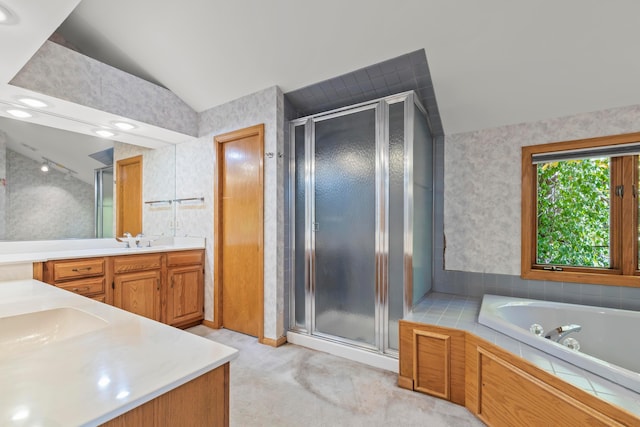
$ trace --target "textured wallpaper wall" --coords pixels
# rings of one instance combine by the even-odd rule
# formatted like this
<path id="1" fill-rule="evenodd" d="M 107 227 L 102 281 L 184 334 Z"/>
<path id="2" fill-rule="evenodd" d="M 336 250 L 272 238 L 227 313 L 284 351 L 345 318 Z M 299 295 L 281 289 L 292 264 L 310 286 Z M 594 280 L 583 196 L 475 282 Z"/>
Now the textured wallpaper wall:
<path id="1" fill-rule="evenodd" d="M 92 238 L 94 234 L 94 186 L 86 183 L 75 178 L 65 179 L 65 174 L 52 168 L 48 173 L 41 173 L 38 162 L 7 149 L 6 221 L 5 240 L 42 240 L 74 238 Z"/>
<path id="2" fill-rule="evenodd" d="M 265 337 L 274 339 L 284 335 L 284 323 L 283 246 L 284 242 L 283 225 L 283 188 L 278 188 L 278 182 L 282 183 L 283 161 L 276 153 L 283 152 L 283 136 L 281 131 L 283 120 L 283 95 L 279 88 L 274 86 L 201 113 L 199 122 L 200 138 L 176 146 L 176 198 L 205 197 L 204 205 L 176 206 L 177 236 L 206 236 L 205 319 L 213 320 L 213 282 L 210 274 L 213 270 L 213 181 L 214 177 L 213 140 L 215 136 L 262 123 L 265 125 L 264 153 L 274 153 L 273 157 L 265 157 L 263 169 L 264 175 L 264 333 Z"/>
<path id="3" fill-rule="evenodd" d="M 565 117 L 447 136 L 445 140 L 444 175 L 444 231 L 446 239 L 445 264 L 447 270 L 514 275 L 520 275 L 520 256 L 521 146 L 578 139 L 640 131 L 640 106 L 636 105 Z"/>
<path id="4" fill-rule="evenodd" d="M 186 134 L 195 136 L 197 132 L 197 114 L 183 101 L 170 91 L 72 50 L 47 40 L 38 51 L 12 80 L 11 84 L 37 92 L 129 118 Z"/>

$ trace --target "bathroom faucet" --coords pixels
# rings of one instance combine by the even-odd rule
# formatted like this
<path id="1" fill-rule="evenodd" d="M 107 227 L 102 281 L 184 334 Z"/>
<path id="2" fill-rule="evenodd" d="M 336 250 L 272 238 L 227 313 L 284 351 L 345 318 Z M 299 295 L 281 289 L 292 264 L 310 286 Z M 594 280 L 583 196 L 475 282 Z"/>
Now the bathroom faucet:
<path id="1" fill-rule="evenodd" d="M 131 233 L 127 232 L 124 232 L 123 237 L 128 239 L 132 237 Z M 128 240 L 126 240 L 126 248 L 130 248 L 130 241 Z"/>
<path id="2" fill-rule="evenodd" d="M 545 337 L 545 338 L 549 339 L 553 339 L 554 341 L 559 342 L 567 335 L 571 333 L 581 331 L 582 327 L 576 324 L 571 324 L 558 327 L 549 332 Z"/>

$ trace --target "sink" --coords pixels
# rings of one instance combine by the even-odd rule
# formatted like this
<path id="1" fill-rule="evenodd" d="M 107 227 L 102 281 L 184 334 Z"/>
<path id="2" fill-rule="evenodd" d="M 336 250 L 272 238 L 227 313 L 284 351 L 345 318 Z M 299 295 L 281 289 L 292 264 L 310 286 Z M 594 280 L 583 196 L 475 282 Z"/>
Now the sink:
<path id="1" fill-rule="evenodd" d="M 36 350 L 56 342 L 62 341 L 106 327 L 109 323 L 101 318 L 86 312 L 69 307 L 52 309 L 34 312 L 0 318 L 0 355 L 4 356 L 13 353 Z"/>

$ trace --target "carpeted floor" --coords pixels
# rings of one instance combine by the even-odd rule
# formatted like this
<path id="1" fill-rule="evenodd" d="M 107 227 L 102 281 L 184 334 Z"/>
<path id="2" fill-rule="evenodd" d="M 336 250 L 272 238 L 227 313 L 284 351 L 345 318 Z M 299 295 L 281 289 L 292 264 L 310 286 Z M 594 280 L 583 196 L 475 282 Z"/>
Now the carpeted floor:
<path id="1" fill-rule="evenodd" d="M 408 391 L 396 386 L 396 374 L 331 355 L 290 344 L 275 348 L 258 344 L 255 338 L 227 330 L 215 330 L 202 326 L 197 326 L 187 331 L 241 350 L 239 357 L 231 362 L 231 375 L 230 418 L 231 426 L 245 427 L 256 426 L 301 426 L 305 427 L 324 426 L 435 426 L 481 426 L 485 425 L 463 407 L 419 393 Z"/>

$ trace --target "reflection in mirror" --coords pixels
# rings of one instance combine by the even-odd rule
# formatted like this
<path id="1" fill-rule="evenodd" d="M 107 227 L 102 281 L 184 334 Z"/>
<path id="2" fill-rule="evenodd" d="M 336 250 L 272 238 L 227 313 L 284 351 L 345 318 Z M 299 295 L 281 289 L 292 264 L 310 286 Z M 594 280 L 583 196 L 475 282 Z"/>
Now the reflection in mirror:
<path id="1" fill-rule="evenodd" d="M 143 202 L 142 211 L 142 217 L 143 233 L 147 236 L 174 236 L 175 210 L 175 173 L 175 167 L 176 146 L 172 145 L 156 149 L 151 149 L 124 143 L 114 142 L 114 165 L 120 160 L 131 158 L 139 155 L 143 156 L 142 185 Z M 163 200 L 171 201 L 171 203 L 149 203 Z"/>
<path id="2" fill-rule="evenodd" d="M 12 119 L 0 117 L 0 241 L 44 240 L 78 238 L 113 237 L 115 228 L 113 210 L 114 191 L 112 166 L 114 162 L 114 141 Z M 162 180 L 164 190 L 171 189 L 164 197 L 174 198 L 174 175 L 173 146 L 157 151 L 116 142 L 121 158 L 129 152 L 144 150 L 145 175 L 154 171 L 163 171 L 166 175 Z M 162 219 L 153 218 L 163 228 L 157 234 L 170 234 L 173 217 L 173 212 L 164 212 Z M 40 168 L 46 165 L 49 171 L 45 172 Z M 158 162 L 169 162 L 160 167 Z"/>
<path id="3" fill-rule="evenodd" d="M 95 170 L 95 214 L 96 232 L 95 237 L 99 238 L 114 237 L 114 178 L 113 165 L 100 168 Z"/>

